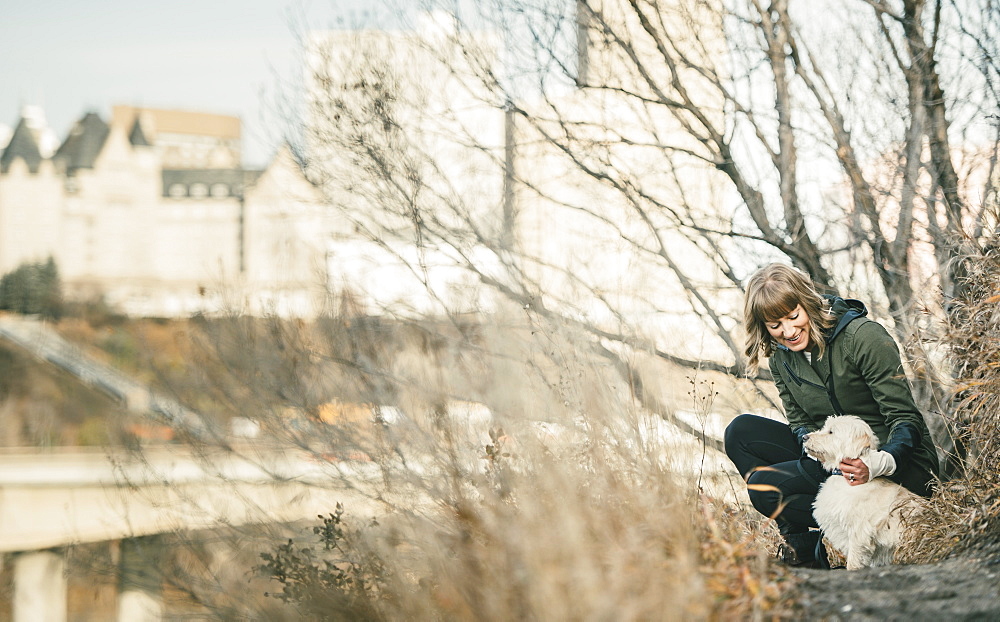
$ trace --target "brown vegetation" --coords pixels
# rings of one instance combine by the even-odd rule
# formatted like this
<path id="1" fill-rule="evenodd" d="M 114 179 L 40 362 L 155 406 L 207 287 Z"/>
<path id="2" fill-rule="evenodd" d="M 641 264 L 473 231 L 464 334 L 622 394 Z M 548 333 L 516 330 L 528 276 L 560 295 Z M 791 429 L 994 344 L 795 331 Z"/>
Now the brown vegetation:
<path id="1" fill-rule="evenodd" d="M 949 418 L 956 439 L 957 453 L 949 458 L 956 467 L 954 477 L 940 483 L 927 510 L 913 525 L 914 541 L 904 557 L 909 561 L 929 561 L 982 547 L 1000 550 L 1000 463 L 1000 314 L 1000 253 L 995 246 L 989 245 L 980 252 L 971 253 L 964 262 L 963 297 L 954 301 L 947 340 L 956 379 L 954 409 Z"/>
<path id="2" fill-rule="evenodd" d="M 67 373 L 45 364 L 17 347 L 0 342 L 0 420 L 0 447 L 61 446 L 70 445 L 99 446 L 107 442 L 125 418 L 124 409 L 114 400 L 99 392 L 84 386 Z"/>

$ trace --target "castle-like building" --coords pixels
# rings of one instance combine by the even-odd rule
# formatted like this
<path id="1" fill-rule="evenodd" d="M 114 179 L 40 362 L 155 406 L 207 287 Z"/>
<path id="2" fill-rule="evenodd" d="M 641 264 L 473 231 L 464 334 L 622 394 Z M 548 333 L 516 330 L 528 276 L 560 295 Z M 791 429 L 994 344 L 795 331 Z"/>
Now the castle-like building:
<path id="1" fill-rule="evenodd" d="M 322 303 L 327 286 L 327 247 L 331 226 L 320 193 L 307 179 L 289 147 L 280 149 L 264 170 L 246 170 L 241 164 L 241 123 L 237 117 L 197 112 L 115 106 L 108 121 L 92 111 L 82 116 L 64 140 L 54 146 L 37 109 L 26 108 L 0 155 L 0 273 L 7 273 L 23 263 L 55 259 L 67 296 L 79 299 L 100 296 L 125 312 L 138 315 L 173 316 L 222 311 L 232 306 L 253 312 L 314 313 Z"/>
<path id="2" fill-rule="evenodd" d="M 0 274 L 25 262 L 55 259 L 69 296 L 98 295 L 130 314 L 176 316 L 235 308 L 250 313 L 314 314 L 344 289 L 368 311 L 398 314 L 494 309 L 496 291 L 512 293 L 519 305 L 541 304 L 602 325 L 643 324 L 672 337 L 677 322 L 699 322 L 701 314 L 676 311 L 691 278 L 722 292 L 726 279 L 677 225 L 691 218 L 707 230 L 725 231 L 733 219 L 718 207 L 733 204 L 714 181 L 717 173 L 676 114 L 647 91 L 652 77 L 669 84 L 669 77 L 626 71 L 635 64 L 603 37 L 601 22 L 567 14 L 567 29 L 578 34 L 576 73 L 552 84 L 547 69 L 536 75 L 516 65 L 499 34 L 462 29 L 453 15 L 430 15 L 414 32 L 340 31 L 313 33 L 307 41 L 301 142 L 309 168 L 284 147 L 263 171 L 247 171 L 240 164 L 240 120 L 222 115 L 118 106 L 107 120 L 88 112 L 60 144 L 46 138 L 36 117 L 22 115 L 0 157 Z M 606 0 L 602 17 L 630 32 L 633 13 L 622 0 Z M 706 115 L 721 115 L 722 107 L 713 91 L 686 95 Z M 635 49 L 659 63 L 647 42 Z M 689 215 L 677 216 L 672 205 L 686 206 Z"/>

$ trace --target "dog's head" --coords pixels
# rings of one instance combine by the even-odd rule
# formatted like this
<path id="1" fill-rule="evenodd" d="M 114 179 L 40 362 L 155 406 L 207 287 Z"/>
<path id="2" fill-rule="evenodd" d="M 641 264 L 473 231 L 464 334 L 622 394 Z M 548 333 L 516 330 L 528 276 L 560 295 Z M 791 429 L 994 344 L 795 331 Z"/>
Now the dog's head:
<path id="1" fill-rule="evenodd" d="M 869 425 L 857 416 L 846 415 L 829 417 L 820 430 L 807 434 L 804 438 L 804 446 L 807 453 L 820 462 L 828 470 L 836 469 L 844 458 L 855 459 L 870 451 L 877 451 L 879 441 Z"/>

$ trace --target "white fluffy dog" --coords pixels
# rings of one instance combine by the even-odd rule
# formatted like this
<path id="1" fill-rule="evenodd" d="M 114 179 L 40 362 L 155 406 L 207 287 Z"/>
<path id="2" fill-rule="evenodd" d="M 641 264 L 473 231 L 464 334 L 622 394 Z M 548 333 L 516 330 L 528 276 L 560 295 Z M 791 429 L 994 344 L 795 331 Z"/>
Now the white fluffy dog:
<path id="1" fill-rule="evenodd" d="M 884 477 L 878 477 L 864 484 L 851 486 L 842 475 L 833 475 L 822 484 L 814 502 L 814 516 L 832 546 L 846 555 L 846 566 L 848 570 L 891 564 L 902 535 L 902 519 L 921 507 L 921 498 L 908 490 Z M 844 458 L 859 458 L 878 449 L 878 440 L 869 425 L 857 416 L 834 416 L 827 419 L 823 428 L 806 436 L 804 442 L 807 453 L 819 461 L 829 472 L 837 469 Z"/>

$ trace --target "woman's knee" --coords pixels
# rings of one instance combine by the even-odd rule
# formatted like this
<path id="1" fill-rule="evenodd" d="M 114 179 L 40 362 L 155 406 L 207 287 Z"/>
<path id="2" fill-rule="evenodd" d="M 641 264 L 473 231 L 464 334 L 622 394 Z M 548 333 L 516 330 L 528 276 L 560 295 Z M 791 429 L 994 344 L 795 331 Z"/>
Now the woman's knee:
<path id="1" fill-rule="evenodd" d="M 734 418 L 727 427 L 724 433 L 724 442 L 725 450 L 728 455 L 732 456 L 732 450 L 736 448 L 741 441 L 745 442 L 748 435 L 756 426 L 755 421 L 761 418 L 757 416 L 748 414 L 741 414 Z"/>
<path id="2" fill-rule="evenodd" d="M 761 514 L 772 517 L 778 512 L 784 498 L 784 492 L 771 481 L 767 471 L 757 471 L 752 473 L 747 477 L 748 493 L 751 503 Z"/>

